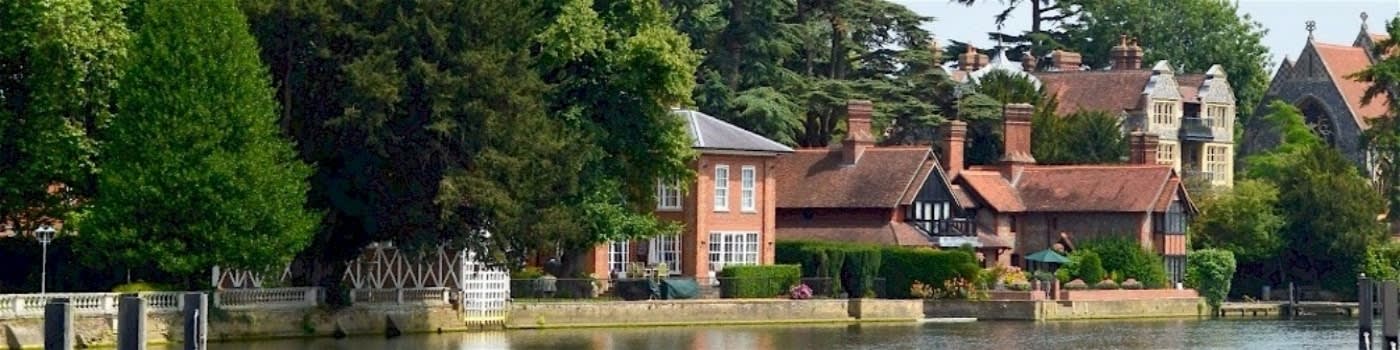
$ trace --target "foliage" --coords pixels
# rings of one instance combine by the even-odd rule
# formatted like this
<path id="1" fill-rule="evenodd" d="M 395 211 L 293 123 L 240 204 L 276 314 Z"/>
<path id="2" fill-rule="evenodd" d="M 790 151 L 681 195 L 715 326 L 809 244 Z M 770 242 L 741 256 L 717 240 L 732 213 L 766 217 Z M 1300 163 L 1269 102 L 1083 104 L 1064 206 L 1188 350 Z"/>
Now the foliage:
<path id="1" fill-rule="evenodd" d="M 774 259 L 779 263 L 794 264 L 801 264 L 804 277 L 820 278 L 829 284 L 826 288 L 834 298 L 845 291 L 845 297 L 863 297 L 874 293 L 874 280 L 880 272 L 882 247 L 874 245 L 815 241 L 778 241 Z"/>
<path id="2" fill-rule="evenodd" d="M 1355 273 L 1361 270 L 1366 250 L 1387 240 L 1384 224 L 1376 219 L 1377 213 L 1383 212 L 1386 203 L 1358 172 L 1354 165 L 1335 149 L 1328 147 L 1314 147 L 1298 155 L 1294 163 L 1279 174 L 1277 184 L 1282 190 L 1278 205 L 1285 217 L 1301 219 L 1289 221 L 1282 231 L 1285 242 L 1284 256 L 1289 265 L 1301 268 L 1299 279 L 1319 284 L 1337 292 L 1346 293 L 1352 290 Z"/>
<path id="3" fill-rule="evenodd" d="M 720 280 L 720 293 L 723 298 L 772 298 L 788 292 L 791 287 L 800 283 L 801 271 L 799 265 L 749 265 L 745 266 L 728 266 L 717 275 Z"/>
<path id="4" fill-rule="evenodd" d="M 1107 290 L 1111 290 L 1120 289 L 1119 284 L 1115 282 L 1111 279 L 1106 279 L 1099 282 L 1094 285 L 1094 289 Z"/>
<path id="5" fill-rule="evenodd" d="M 1363 145 L 1375 158 L 1375 170 L 1378 174 L 1376 180 L 1383 190 L 1387 205 L 1387 211 L 1393 217 L 1400 214 L 1400 184 L 1400 119 L 1397 119 L 1395 111 L 1400 110 L 1400 106 L 1392 102 L 1388 107 L 1392 112 L 1369 121 L 1371 127 L 1363 132 Z M 1400 59 L 1388 54 L 1400 46 L 1400 38 L 1388 36 L 1371 48 L 1383 59 L 1346 78 L 1371 83 L 1363 96 L 1362 104 L 1372 104 L 1375 96 L 1384 96 L 1400 89 Z M 1395 17 L 1387 24 L 1386 29 L 1388 34 L 1400 34 L 1400 17 Z"/>
<path id="6" fill-rule="evenodd" d="M 1015 291 L 1029 291 L 1031 288 L 1031 283 L 1024 281 L 1013 283 L 1006 285 L 1007 289 Z"/>
<path id="7" fill-rule="evenodd" d="M 1233 188 L 1200 205 L 1200 213 L 1191 224 L 1191 243 L 1199 249 L 1215 248 L 1230 251 L 1241 261 L 1262 261 L 1276 256 L 1285 244 L 1279 232 L 1287 222 L 1277 209 L 1280 192 L 1273 184 L 1261 180 L 1246 179 L 1237 182 Z"/>
<path id="8" fill-rule="evenodd" d="M 982 299 L 983 296 L 976 286 L 976 283 L 968 279 L 960 277 L 955 277 L 944 281 L 942 287 L 934 289 L 934 298 L 941 299 Z"/>
<path id="9" fill-rule="evenodd" d="M 1103 111 L 1080 111 L 1064 116 L 1057 116 L 1053 113 L 1056 103 L 1052 97 L 1049 106 L 1038 108 L 1033 116 L 1032 145 L 1032 152 L 1038 163 L 1045 164 L 1097 164 L 1120 163 L 1128 158 L 1128 144 L 1124 136 L 1118 116 Z"/>
<path id="10" fill-rule="evenodd" d="M 989 281 L 999 281 L 1004 285 L 1010 285 L 1018 283 L 1028 282 L 1029 280 L 1025 272 L 1018 267 L 1012 266 L 998 266 L 984 270 L 983 274 Z"/>
<path id="11" fill-rule="evenodd" d="M 130 283 L 121 284 L 112 288 L 112 293 L 135 293 L 142 292 L 165 291 L 172 291 L 181 290 L 177 287 L 145 282 L 132 282 Z"/>
<path id="12" fill-rule="evenodd" d="M 960 279 L 967 283 L 975 283 L 980 269 L 973 255 L 961 250 L 949 250 L 943 251 L 927 249 L 896 247 L 886 247 L 882 252 L 882 263 L 879 275 L 885 279 L 886 289 L 892 298 L 909 298 L 913 296 L 908 294 L 914 281 L 919 281 L 932 286 L 943 286 L 951 280 Z"/>
<path id="13" fill-rule="evenodd" d="M 540 267 L 528 266 L 511 272 L 510 278 L 513 280 L 531 280 L 547 275 Z"/>
<path id="14" fill-rule="evenodd" d="M 125 64 L 130 33 L 124 25 L 127 0 L 46 0 L 41 1 L 5 1 L 0 6 L 0 59 L 0 221 L 18 232 L 32 232 L 40 226 L 66 215 L 92 194 L 101 134 L 110 122 L 115 111 L 115 91 Z"/>
<path id="15" fill-rule="evenodd" d="M 107 131 L 108 140 L 103 149 L 103 167 L 90 217 L 83 220 L 82 242 L 95 260 L 121 261 L 136 266 L 148 264 L 180 277 L 200 276 L 215 265 L 259 271 L 285 267 L 292 256 L 305 247 L 320 217 L 305 208 L 309 167 L 297 160 L 291 145 L 277 131 L 276 106 L 244 17 L 230 0 L 191 3 L 155 0 L 145 3 L 131 49 L 132 61 L 124 74 L 117 94 L 120 113 Z"/>
<path id="16" fill-rule="evenodd" d="M 90 261 L 82 258 L 85 254 L 79 247 L 76 236 L 59 235 L 48 246 L 48 278 L 46 287 L 48 292 L 99 292 L 110 291 L 112 287 L 131 278 L 159 280 L 169 277 L 149 267 L 129 267 L 119 262 L 109 261 Z M 0 266 L 8 266 L 13 268 L 0 269 L 0 293 L 38 293 L 41 289 L 43 247 L 39 242 L 31 237 L 17 236 L 0 238 Z"/>
<path id="17" fill-rule="evenodd" d="M 812 289 L 805 284 L 800 283 L 789 288 L 789 299 L 800 300 L 811 299 L 813 295 Z"/>
<path id="18" fill-rule="evenodd" d="M 1400 243 L 1392 242 L 1387 242 L 1386 244 L 1369 247 L 1366 253 L 1366 259 L 1361 272 L 1373 280 L 1393 280 L 1400 277 Z"/>
<path id="19" fill-rule="evenodd" d="M 1190 252 L 1187 257 L 1186 278 L 1186 283 L 1189 287 L 1197 289 L 1213 309 L 1218 309 L 1230 290 L 1230 284 L 1236 269 L 1234 254 L 1226 250 L 1214 249 L 1205 249 Z"/>
<path id="20" fill-rule="evenodd" d="M 1075 279 L 1080 279 L 1088 281 L 1102 281 L 1107 275 L 1102 264 L 1102 261 L 1099 255 L 1093 251 L 1083 249 L 1079 249 L 1071 253 L 1067 258 L 1069 261 L 1058 268 L 1055 272 L 1055 277 L 1062 283 L 1067 283 Z"/>
<path id="21" fill-rule="evenodd" d="M 1288 168 L 1300 152 L 1310 148 L 1325 146 L 1322 139 L 1312 132 L 1311 128 L 1306 125 L 1303 115 L 1298 109 L 1285 101 L 1277 100 L 1270 102 L 1267 108 L 1269 112 L 1261 117 L 1256 122 L 1259 128 L 1266 128 L 1280 131 L 1281 138 L 1280 142 L 1274 149 L 1245 157 L 1246 170 L 1242 175 L 1246 178 L 1261 179 L 1275 181 L 1284 168 Z"/>
<path id="22" fill-rule="evenodd" d="M 1110 272 L 1117 272 L 1121 278 L 1133 278 L 1138 280 L 1148 288 L 1161 288 L 1167 286 L 1167 280 L 1162 258 L 1156 254 L 1143 247 L 1135 240 L 1127 238 L 1102 238 L 1079 242 L 1076 251 L 1087 250 L 1096 253 L 1101 260 L 1103 269 Z"/>

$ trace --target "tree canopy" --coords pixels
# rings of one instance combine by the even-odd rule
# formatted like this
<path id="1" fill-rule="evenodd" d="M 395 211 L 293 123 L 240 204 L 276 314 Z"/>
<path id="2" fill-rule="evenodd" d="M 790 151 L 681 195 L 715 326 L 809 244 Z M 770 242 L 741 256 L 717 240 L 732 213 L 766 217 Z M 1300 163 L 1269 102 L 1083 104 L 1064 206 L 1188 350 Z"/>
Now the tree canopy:
<path id="1" fill-rule="evenodd" d="M 231 0 L 198 1 L 149 0 L 135 22 L 140 24 L 130 46 L 131 63 L 127 67 L 116 92 L 118 111 L 102 149 L 102 169 L 90 213 L 80 221 L 82 241 L 94 257 L 136 266 L 151 265 L 176 276 L 202 276 L 215 265 L 263 271 L 282 267 L 307 244 L 319 215 L 305 208 L 309 167 L 296 159 L 291 143 L 283 139 L 277 127 L 276 104 L 244 17 Z"/>

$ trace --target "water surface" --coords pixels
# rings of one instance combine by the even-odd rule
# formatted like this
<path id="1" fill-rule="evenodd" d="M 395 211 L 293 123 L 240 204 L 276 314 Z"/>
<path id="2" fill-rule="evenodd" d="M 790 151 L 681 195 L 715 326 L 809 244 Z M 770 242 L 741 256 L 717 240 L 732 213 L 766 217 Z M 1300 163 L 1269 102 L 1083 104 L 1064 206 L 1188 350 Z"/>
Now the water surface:
<path id="1" fill-rule="evenodd" d="M 1355 320 L 1346 319 L 1292 320 L 1172 320 L 1029 322 L 1002 322 L 780 326 L 672 327 L 654 328 L 531 330 L 412 335 L 391 339 L 380 337 L 353 337 L 345 339 L 297 339 L 231 343 L 210 343 L 210 350 L 280 349 L 325 349 L 348 350 L 391 349 L 581 349 L 589 350 L 714 349 L 1089 349 L 1355 349 Z"/>

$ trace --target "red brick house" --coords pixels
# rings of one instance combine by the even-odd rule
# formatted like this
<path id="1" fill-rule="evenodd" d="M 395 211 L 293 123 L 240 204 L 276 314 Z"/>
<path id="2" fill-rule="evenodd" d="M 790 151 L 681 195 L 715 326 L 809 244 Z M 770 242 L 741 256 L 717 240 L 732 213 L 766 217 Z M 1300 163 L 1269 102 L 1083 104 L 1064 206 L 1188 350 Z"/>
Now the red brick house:
<path id="1" fill-rule="evenodd" d="M 1184 275 L 1186 247 L 1185 232 L 1190 218 L 1196 211 L 1173 165 L 1158 163 L 1156 135 L 1137 132 L 1131 133 L 1131 164 L 1058 166 L 1038 165 L 1030 153 L 1031 105 L 1014 104 L 1005 106 L 1005 155 L 999 165 L 967 168 L 959 163 L 950 163 L 947 167 L 957 174 L 954 183 L 967 191 L 978 227 L 1002 240 L 1013 242 L 1012 249 L 989 256 L 989 264 L 1024 266 L 1023 256 L 1045 249 L 1079 240 L 1113 236 L 1132 238 L 1145 247 L 1163 256 L 1169 278 L 1180 282 Z M 949 133 L 945 142 L 961 143 L 962 134 Z M 958 160 L 961 147 L 946 147 L 953 155 L 947 158 Z"/>
<path id="2" fill-rule="evenodd" d="M 870 127 L 872 107 L 870 101 L 850 101 L 848 105 L 848 135 L 838 148 L 802 149 L 779 159 L 775 172 L 778 178 L 777 209 L 777 233 L 779 239 L 792 240 L 796 239 L 842 241 L 911 246 L 955 247 L 970 245 L 991 249 L 1010 247 L 989 234 L 978 237 L 974 222 L 963 209 L 968 199 L 952 189 L 933 152 L 927 146 L 907 147 L 876 147 Z"/>
<path id="3" fill-rule="evenodd" d="M 698 157 L 691 165 L 697 175 L 694 182 L 681 187 L 670 181 L 658 181 L 654 214 L 661 218 L 684 224 L 682 231 L 678 236 L 657 237 L 649 240 L 614 242 L 596 247 L 585 259 L 584 271 L 597 278 L 606 279 L 626 271 L 628 265 L 635 262 L 654 266 L 659 263 L 666 263 L 670 274 L 708 278 L 726 265 L 745 264 L 772 264 L 774 259 L 776 180 L 772 170 L 780 156 L 792 152 L 791 148 L 705 114 L 691 110 L 675 110 L 674 115 L 684 119 Z"/>

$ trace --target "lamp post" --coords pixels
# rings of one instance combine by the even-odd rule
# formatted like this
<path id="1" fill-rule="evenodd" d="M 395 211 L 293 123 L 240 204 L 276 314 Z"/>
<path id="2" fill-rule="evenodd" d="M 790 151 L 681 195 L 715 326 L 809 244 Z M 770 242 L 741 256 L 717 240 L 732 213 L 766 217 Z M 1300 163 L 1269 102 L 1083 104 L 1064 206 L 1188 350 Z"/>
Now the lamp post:
<path id="1" fill-rule="evenodd" d="M 47 247 L 54 237 L 55 231 L 50 225 L 41 225 L 35 232 L 36 237 L 43 247 L 42 259 L 41 282 L 41 294 L 46 294 L 47 266 Z"/>

